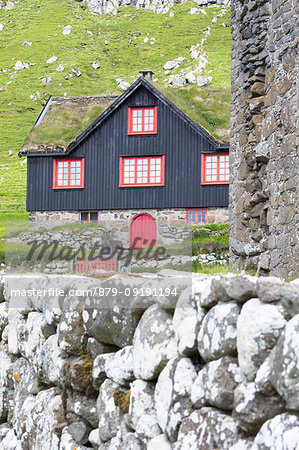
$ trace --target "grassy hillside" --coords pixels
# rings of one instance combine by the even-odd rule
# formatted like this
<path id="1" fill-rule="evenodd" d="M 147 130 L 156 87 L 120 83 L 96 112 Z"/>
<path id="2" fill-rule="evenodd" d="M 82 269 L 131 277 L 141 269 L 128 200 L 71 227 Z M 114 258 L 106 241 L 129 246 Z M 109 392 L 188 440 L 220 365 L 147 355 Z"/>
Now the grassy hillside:
<path id="1" fill-rule="evenodd" d="M 0 10 L 0 22 L 4 27 L 0 32 L 0 197 L 1 204 L 0 231 L 4 219 L 14 212 L 24 213 L 25 209 L 26 175 L 26 163 L 20 160 L 17 154 L 42 108 L 42 104 L 49 95 L 60 96 L 74 96 L 121 92 L 117 86 L 117 77 L 132 83 L 138 76 L 138 70 L 148 66 L 156 72 L 156 86 L 163 89 L 164 94 L 184 110 L 189 110 L 192 118 L 198 121 L 217 137 L 222 138 L 227 134 L 229 123 L 230 46 L 231 42 L 228 13 L 213 24 L 212 20 L 222 8 L 206 8 L 206 14 L 188 15 L 190 8 L 196 6 L 192 0 L 172 8 L 174 16 L 160 15 L 148 10 L 136 10 L 134 6 L 120 7 L 117 15 L 93 15 L 90 11 L 81 9 L 80 3 L 73 0 L 20 0 L 12 10 Z M 212 85 L 207 88 L 199 88 L 189 85 L 183 88 L 166 88 L 167 78 L 162 67 L 167 61 L 182 56 L 188 59 L 170 73 L 177 73 L 186 67 L 195 68 L 197 63 L 190 58 L 190 47 L 200 42 L 208 26 L 212 30 L 203 46 L 208 58 L 208 63 L 202 75 L 213 75 Z M 30 67 L 16 71 L 14 67 L 17 61 L 27 62 Z M 69 35 L 63 35 L 63 28 L 70 24 L 73 28 Z M 54 64 L 45 62 L 53 56 L 58 58 Z M 55 69 L 61 64 L 66 68 L 62 73 Z M 77 77 L 71 69 L 79 70 L 83 75 Z M 21 46 L 25 40 L 33 43 L 27 47 Z M 94 61 L 101 67 L 96 70 L 91 67 Z M 41 83 L 44 77 L 52 80 L 47 84 Z M 36 97 L 38 101 L 33 101 L 30 96 Z"/>

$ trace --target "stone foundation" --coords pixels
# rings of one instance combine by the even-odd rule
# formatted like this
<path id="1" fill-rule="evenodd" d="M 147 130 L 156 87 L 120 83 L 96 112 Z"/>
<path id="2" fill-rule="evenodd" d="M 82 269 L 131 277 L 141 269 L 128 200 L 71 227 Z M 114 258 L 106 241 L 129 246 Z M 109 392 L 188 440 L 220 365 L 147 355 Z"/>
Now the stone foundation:
<path id="1" fill-rule="evenodd" d="M 190 225 L 186 224 L 186 209 L 177 209 L 155 209 L 145 210 L 141 209 L 115 210 L 105 210 L 99 211 L 99 225 L 102 226 L 107 230 L 112 231 L 114 238 L 123 242 L 129 242 L 130 226 L 132 219 L 137 215 L 143 213 L 151 214 L 157 224 L 157 245 L 169 245 L 181 242 L 190 237 Z M 74 224 L 79 222 L 79 211 L 46 211 L 42 212 L 37 211 L 29 213 L 29 226 L 30 230 L 36 230 L 44 228 L 50 228 L 58 226 Z M 207 223 L 228 223 L 228 212 L 227 208 L 207 208 Z"/>
<path id="2" fill-rule="evenodd" d="M 151 214 L 156 221 L 158 228 L 164 226 L 168 228 L 187 224 L 186 223 L 186 209 L 172 208 L 174 209 L 151 209 L 147 210 L 141 209 L 115 210 L 103 210 L 99 211 L 99 222 L 101 225 L 121 229 L 128 226 L 131 221 L 137 214 L 146 213 Z M 71 224 L 79 222 L 79 211 L 33 211 L 29 213 L 30 229 L 46 228 L 50 228 L 57 226 Z M 223 207 L 217 208 L 207 208 L 207 223 L 228 223 L 228 209 Z"/>
<path id="3" fill-rule="evenodd" d="M 298 38 L 295 33 L 298 28 L 299 6 L 297 0 L 259 0 L 251 1 L 237 0 L 232 3 L 232 96 L 230 162 L 231 171 L 230 190 L 230 223 L 231 251 L 230 260 L 232 268 L 237 269 L 253 266 L 260 267 L 261 271 L 282 277 L 295 275 L 298 268 L 298 239 L 296 232 L 299 217 L 298 184 L 298 90 Z"/>

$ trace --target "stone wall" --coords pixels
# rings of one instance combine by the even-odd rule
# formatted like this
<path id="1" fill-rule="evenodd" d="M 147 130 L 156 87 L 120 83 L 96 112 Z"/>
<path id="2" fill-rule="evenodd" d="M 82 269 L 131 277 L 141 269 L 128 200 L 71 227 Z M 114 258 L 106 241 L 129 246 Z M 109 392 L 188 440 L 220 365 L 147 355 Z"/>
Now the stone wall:
<path id="1" fill-rule="evenodd" d="M 110 229 L 121 230 L 127 230 L 132 219 L 138 214 L 147 213 L 153 216 L 157 223 L 158 228 L 186 225 L 186 209 L 172 208 L 174 209 L 150 209 L 146 210 L 142 209 L 116 210 L 103 210 L 99 211 L 99 223 L 104 226 Z M 30 229 L 49 228 L 61 225 L 77 223 L 79 222 L 79 211 L 33 211 L 29 213 Z M 216 208 L 207 208 L 207 223 L 228 223 L 228 209 L 223 207 Z"/>
<path id="2" fill-rule="evenodd" d="M 230 195 L 231 266 L 238 269 L 253 266 L 260 266 L 262 271 L 280 276 L 295 275 L 298 270 L 298 225 L 299 221 L 298 170 L 299 155 L 298 150 L 298 78 L 299 72 L 298 49 L 299 3 L 295 0 L 237 0 L 232 3 L 232 33 L 233 37 L 232 58 L 232 99 L 230 161 L 231 168 Z"/>
<path id="3" fill-rule="evenodd" d="M 120 276 L 104 279 L 64 276 L 5 275 L 0 281 L 0 446 L 2 450 L 25 449 L 61 450 L 93 448 L 97 450 L 147 449 L 152 450 L 205 450 L 214 448 L 236 450 L 269 450 L 294 449 L 299 441 L 299 348 L 299 282 L 285 283 L 278 279 L 235 276 L 212 277 L 192 276 L 179 272 L 163 271 L 155 277 L 131 277 Z M 144 296 L 141 289 L 172 288 L 172 295 Z M 104 298 L 99 290 L 113 287 L 123 294 Z M 124 296 L 124 288 L 140 290 L 138 295 Z M 17 297 L 13 290 L 19 288 L 22 292 Z M 31 294 L 34 288 L 45 291 Z"/>

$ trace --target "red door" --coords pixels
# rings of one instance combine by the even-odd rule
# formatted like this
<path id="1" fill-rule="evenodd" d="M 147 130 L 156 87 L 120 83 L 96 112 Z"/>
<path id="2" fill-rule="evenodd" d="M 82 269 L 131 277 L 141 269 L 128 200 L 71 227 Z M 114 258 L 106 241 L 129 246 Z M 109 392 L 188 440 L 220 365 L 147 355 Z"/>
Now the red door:
<path id="1" fill-rule="evenodd" d="M 135 249 L 139 249 L 150 246 L 152 241 L 154 240 L 152 246 L 156 246 L 156 235 L 157 237 L 156 224 L 155 220 L 150 214 L 139 214 L 132 219 L 130 226 L 130 247 Z"/>

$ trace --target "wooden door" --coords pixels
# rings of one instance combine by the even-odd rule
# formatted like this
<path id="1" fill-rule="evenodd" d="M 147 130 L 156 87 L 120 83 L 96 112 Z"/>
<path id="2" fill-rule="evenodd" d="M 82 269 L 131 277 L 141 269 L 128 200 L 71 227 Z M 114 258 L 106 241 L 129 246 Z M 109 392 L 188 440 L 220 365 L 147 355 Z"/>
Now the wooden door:
<path id="1" fill-rule="evenodd" d="M 139 249 L 150 246 L 152 241 L 154 241 L 154 247 L 156 244 L 157 232 L 156 223 L 155 219 L 151 215 L 144 213 L 146 214 L 140 214 L 134 217 L 130 225 L 130 247 L 132 247 L 134 243 L 134 249 Z M 135 243 L 133 242 L 137 239 Z"/>

